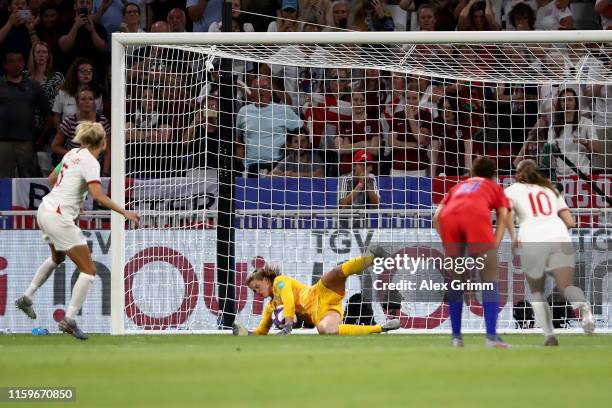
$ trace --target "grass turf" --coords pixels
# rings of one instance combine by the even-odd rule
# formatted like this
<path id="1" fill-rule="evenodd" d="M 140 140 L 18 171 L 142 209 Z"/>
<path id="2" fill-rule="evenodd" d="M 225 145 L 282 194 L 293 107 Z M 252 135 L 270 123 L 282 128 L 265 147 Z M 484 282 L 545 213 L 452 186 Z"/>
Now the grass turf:
<path id="1" fill-rule="evenodd" d="M 451 349 L 447 335 L 386 335 L 359 337 L 290 336 L 242 337 L 203 335 L 113 337 L 105 335 L 93 335 L 88 342 L 79 342 L 66 335 L 33 336 L 0 336 L 0 386 L 76 387 L 76 402 L 65 406 L 186 407 L 282 406 L 335 407 L 389 406 L 432 407 L 609 407 L 612 400 L 612 336 L 560 335 L 560 348 L 543 348 L 541 335 L 508 335 L 503 337 L 516 347 L 509 350 L 492 350 L 483 348 L 483 336 L 467 336 L 465 349 Z M 28 404 L 38 407 L 64 404 Z M 19 407 L 29 406 L 20 402 Z"/>

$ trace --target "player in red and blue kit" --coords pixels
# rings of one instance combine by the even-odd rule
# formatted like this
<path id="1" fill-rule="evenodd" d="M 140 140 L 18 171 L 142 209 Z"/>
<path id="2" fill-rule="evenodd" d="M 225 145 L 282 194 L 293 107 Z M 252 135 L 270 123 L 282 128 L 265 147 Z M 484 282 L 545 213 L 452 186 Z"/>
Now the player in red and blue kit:
<path id="1" fill-rule="evenodd" d="M 496 183 L 496 163 L 487 157 L 479 157 L 473 162 L 470 178 L 454 186 L 447 194 L 437 209 L 433 219 L 434 225 L 443 242 L 446 256 L 457 258 L 465 255 L 481 259 L 484 266 L 480 272 L 481 283 L 492 283 L 492 289 L 483 289 L 482 298 L 487 336 L 485 345 L 489 347 L 505 348 L 510 347 L 496 334 L 496 325 L 499 305 L 497 259 L 497 248 L 503 237 L 510 206 L 502 187 Z M 461 334 L 461 321 L 463 301 L 463 290 L 451 289 L 447 291 L 453 338 L 452 344 L 457 347 L 463 347 L 463 340 Z M 491 213 L 492 209 L 496 211 L 496 228 L 494 234 Z M 452 271 L 452 279 L 462 281 L 463 275 Z"/>

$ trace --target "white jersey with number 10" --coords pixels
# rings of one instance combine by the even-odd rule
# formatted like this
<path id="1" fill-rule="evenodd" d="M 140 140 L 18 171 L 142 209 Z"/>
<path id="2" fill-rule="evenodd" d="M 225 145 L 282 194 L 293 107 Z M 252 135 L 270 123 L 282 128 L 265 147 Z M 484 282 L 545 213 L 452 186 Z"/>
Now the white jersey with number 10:
<path id="1" fill-rule="evenodd" d="M 570 241 L 570 236 L 567 228 L 565 224 L 559 216 L 561 211 L 569 211 L 566 203 L 564 199 L 561 195 L 557 196 L 551 189 L 537 185 L 521 183 L 517 182 L 505 189 L 505 193 L 511 202 L 513 214 L 518 220 L 520 229 L 519 233 L 521 242 L 566 242 Z"/>

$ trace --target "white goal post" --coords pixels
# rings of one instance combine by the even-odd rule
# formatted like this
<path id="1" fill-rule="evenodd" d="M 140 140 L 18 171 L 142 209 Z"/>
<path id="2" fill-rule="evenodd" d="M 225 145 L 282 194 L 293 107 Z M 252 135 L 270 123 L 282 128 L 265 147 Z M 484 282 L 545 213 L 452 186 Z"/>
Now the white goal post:
<path id="1" fill-rule="evenodd" d="M 572 196 L 582 228 L 575 238 L 583 245 L 611 232 L 605 198 L 593 191 L 597 185 L 610 195 L 612 154 L 604 140 L 599 151 L 589 150 L 586 165 L 581 155 L 570 156 L 586 179 L 542 147 L 555 131 L 556 99 L 570 87 L 588 111 L 588 125 L 578 121 L 575 127 L 612 138 L 612 87 L 612 31 L 537 31 L 457 32 L 195 33 L 115 33 L 112 37 L 112 138 L 111 197 L 141 214 L 144 228 L 133 231 L 116 212 L 111 215 L 111 334 L 150 333 L 219 333 L 227 312 L 253 328 L 261 317 L 261 303 L 244 285 L 245 274 L 264 261 L 279 264 L 285 273 L 309 284 L 335 264 L 362 252 L 366 239 L 386 244 L 394 252 L 410 241 L 414 245 L 438 242 L 430 224 L 438 193 L 446 192 L 448 175 L 462 176 L 475 154 L 495 155 L 506 181 L 512 178 L 513 162 L 518 154 L 528 157 L 531 144 L 536 144 L 535 158 L 548 154 L 547 164 Z M 232 185 L 232 252 L 233 276 L 219 283 L 215 270 L 218 183 L 219 149 L 223 136 L 211 147 L 209 137 L 227 126 L 216 119 L 225 114 L 232 117 L 235 152 L 245 150 L 243 161 L 231 159 L 232 171 L 240 176 Z M 377 321 L 385 318 L 390 303 L 399 304 L 404 329 L 416 332 L 449 331 L 439 293 L 418 298 L 401 290 L 380 295 L 372 291 L 373 274 L 367 271 L 368 278 L 349 279 L 346 298 L 360 292 Z M 289 153 L 290 135 L 281 148 L 275 141 L 276 129 L 266 134 L 262 125 L 245 106 L 252 103 L 253 83 L 258 83 L 257 94 L 270 91 L 287 133 L 305 129 L 313 152 L 321 155 L 321 172 L 315 178 L 291 175 L 285 163 L 282 176 L 273 172 Z M 591 303 L 597 308 L 598 330 L 612 331 L 612 273 L 608 274 L 608 251 L 589 248 L 576 274 Z M 352 211 L 324 200 L 340 199 L 342 174 L 353 169 L 361 148 L 374 161 L 380 199 L 373 207 L 366 197 L 364 210 Z M 428 165 L 412 162 L 405 151 L 402 160 L 415 166 L 396 166 L 397 116 L 407 115 L 410 91 L 418 97 L 414 122 L 428 138 L 414 142 Z M 506 255 L 505 306 L 500 313 L 500 330 L 515 329 L 516 300 L 524 298 L 524 286 Z M 356 122 L 353 94 L 362 94 L 367 108 L 372 108 L 363 141 L 353 143 L 341 134 L 343 122 Z M 219 106 L 228 106 L 220 90 L 223 67 L 232 71 L 231 111 L 221 111 Z M 484 326 L 477 306 L 463 311 L 467 330 L 483 331 Z M 330 81 L 346 80 L 345 99 L 333 98 L 334 108 L 329 110 L 328 87 Z M 458 136 L 448 138 L 435 129 L 446 129 L 445 110 L 454 112 Z M 380 94 L 372 106 L 366 85 L 375 70 Z M 247 137 L 255 122 L 262 141 L 254 147 Z M 456 158 L 448 158 L 447 141 L 456 142 Z M 292 72 L 308 66 L 308 82 Z M 264 76 L 271 80 L 268 89 L 259 82 Z M 532 142 L 533 131 L 547 134 Z M 332 111 L 336 127 L 318 121 L 329 122 Z M 376 127 L 376 139 L 369 139 L 372 126 Z M 525 113 L 527 104 L 533 104 L 535 112 Z M 230 60 L 230 65 L 219 65 L 221 59 Z M 405 117 L 405 127 L 414 125 Z"/>

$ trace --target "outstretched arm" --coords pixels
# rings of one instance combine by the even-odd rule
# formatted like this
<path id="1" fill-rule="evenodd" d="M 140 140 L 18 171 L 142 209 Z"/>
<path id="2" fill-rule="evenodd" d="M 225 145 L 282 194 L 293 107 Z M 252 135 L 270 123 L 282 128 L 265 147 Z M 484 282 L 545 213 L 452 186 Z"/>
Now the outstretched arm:
<path id="1" fill-rule="evenodd" d="M 138 226 L 140 219 L 139 215 L 133 212 L 126 210 L 120 206 L 112 200 L 103 192 L 100 183 L 89 183 L 89 193 L 93 199 L 103 206 L 112 210 L 122 215 L 126 218 L 134 222 L 136 226 Z"/>

